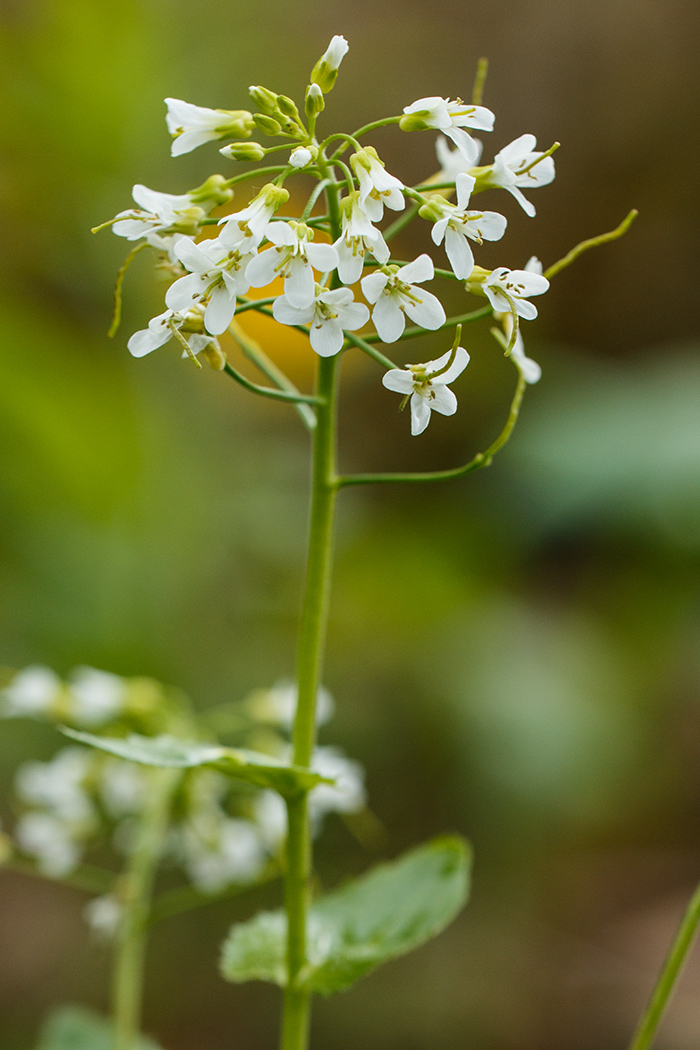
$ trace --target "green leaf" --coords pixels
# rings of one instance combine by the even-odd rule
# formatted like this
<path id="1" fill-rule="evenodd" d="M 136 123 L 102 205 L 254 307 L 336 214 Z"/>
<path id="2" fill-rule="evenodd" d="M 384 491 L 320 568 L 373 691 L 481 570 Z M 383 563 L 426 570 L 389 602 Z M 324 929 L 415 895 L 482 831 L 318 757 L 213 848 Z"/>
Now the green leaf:
<path id="1" fill-rule="evenodd" d="M 279 794 L 292 796 L 312 788 L 320 783 L 333 783 L 314 772 L 278 761 L 262 753 L 252 751 L 186 741 L 167 736 L 151 738 L 133 734 L 126 738 L 108 738 L 64 728 L 64 734 L 76 740 L 125 759 L 150 766 L 184 768 L 213 768 L 233 778 L 276 790 Z"/>
<path id="2" fill-rule="evenodd" d="M 382 963 L 407 953 L 443 930 L 461 909 L 468 897 L 471 850 L 459 837 L 441 837 L 408 853 L 397 861 L 380 866 L 361 878 L 318 900 L 309 911 L 307 946 L 308 963 L 299 983 L 305 990 L 326 995 L 347 987 Z M 286 915 L 280 911 L 260 914 L 250 921 L 233 927 L 223 949 L 222 972 L 230 981 L 265 980 L 284 986 L 286 982 Z"/>
<path id="3" fill-rule="evenodd" d="M 64 1006 L 57 1009 L 49 1018 L 40 1036 L 37 1050 L 113 1050 L 114 1040 L 113 1027 L 110 1021 L 91 1011 L 80 1007 Z M 133 1050 L 159 1050 L 158 1045 L 146 1037 L 140 1036 L 134 1044 Z"/>

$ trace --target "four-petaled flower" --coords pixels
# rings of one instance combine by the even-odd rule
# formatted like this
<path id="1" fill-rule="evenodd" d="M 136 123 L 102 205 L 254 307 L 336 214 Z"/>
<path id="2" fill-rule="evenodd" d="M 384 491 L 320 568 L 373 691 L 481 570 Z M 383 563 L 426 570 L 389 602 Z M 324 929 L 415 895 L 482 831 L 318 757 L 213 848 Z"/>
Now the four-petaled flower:
<path id="1" fill-rule="evenodd" d="M 498 267 L 483 282 L 482 288 L 495 310 L 502 313 L 515 311 L 522 319 L 531 320 L 537 317 L 538 312 L 536 306 L 528 301 L 527 296 L 543 294 L 549 287 L 549 282 L 543 275 L 527 270 L 511 270 L 506 267 Z"/>
<path id="2" fill-rule="evenodd" d="M 437 96 L 433 96 L 420 99 L 404 108 L 404 117 L 399 124 L 401 128 L 406 131 L 433 128 L 440 130 L 453 141 L 470 165 L 476 164 L 480 151 L 479 144 L 463 129 L 468 128 L 488 131 L 492 131 L 495 118 L 493 112 L 484 107 L 466 103 L 458 99 L 453 101 Z"/>
<path id="3" fill-rule="evenodd" d="M 435 147 L 437 158 L 440 165 L 440 170 L 436 178 L 428 181 L 444 182 L 455 181 L 457 175 L 462 172 L 468 172 L 470 168 L 478 165 L 483 149 L 483 143 L 479 140 L 472 140 L 477 150 L 473 160 L 467 161 L 460 148 L 451 149 L 447 140 L 443 135 L 439 135 L 436 140 Z"/>
<path id="4" fill-rule="evenodd" d="M 117 235 L 133 241 L 154 233 L 166 233 L 196 234 L 207 213 L 204 209 L 194 203 L 190 194 L 173 195 L 152 190 L 140 183 L 133 186 L 132 195 L 139 208 L 126 210 L 117 215 L 117 221 L 112 223 L 112 230 Z"/>
<path id="5" fill-rule="evenodd" d="M 536 213 L 535 207 L 522 193 L 520 187 L 536 188 L 551 183 L 555 177 L 555 167 L 553 158 L 534 151 L 536 144 L 536 137 L 530 134 L 524 134 L 506 146 L 496 155 L 491 171 L 486 173 L 485 185 L 504 188 L 514 196 L 528 216 L 534 217 Z"/>
<path id="6" fill-rule="evenodd" d="M 411 365 L 405 370 L 393 369 L 386 372 L 382 380 L 383 385 L 388 389 L 402 394 L 411 401 L 411 434 L 416 436 L 425 430 L 430 420 L 431 411 L 436 411 L 444 415 L 453 415 L 457 408 L 457 398 L 447 385 L 456 379 L 466 367 L 470 359 L 469 355 L 465 349 L 459 346 L 437 359 L 426 363 Z"/>
<path id="7" fill-rule="evenodd" d="M 273 316 L 280 323 L 290 325 L 310 324 L 310 343 L 315 352 L 323 357 L 333 356 L 339 352 L 342 347 L 344 339 L 343 330 L 354 331 L 362 327 L 369 318 L 369 311 L 365 304 L 354 302 L 352 291 L 348 288 L 330 290 L 323 288 L 317 288 L 315 297 L 312 303 L 303 308 L 293 306 L 285 296 L 278 298 L 273 305 Z"/>
<path id="8" fill-rule="evenodd" d="M 372 319 L 381 340 L 386 343 L 395 342 L 405 329 L 405 313 L 418 325 L 429 330 L 438 329 L 445 323 L 446 317 L 443 307 L 435 296 L 411 283 L 413 281 L 421 283 L 434 277 L 434 264 L 427 254 L 422 254 L 413 261 L 393 271 L 372 273 L 362 278 L 361 285 L 364 296 L 374 307 Z"/>
<path id="9" fill-rule="evenodd" d="M 197 312 L 179 313 L 169 309 L 150 320 L 148 328 L 134 333 L 129 340 L 127 345 L 132 356 L 140 358 L 165 345 L 178 331 L 188 345 L 190 353 L 196 355 L 203 351 L 208 345 L 217 343 L 214 337 L 201 331 L 186 330 L 191 326 L 202 327 L 202 315 Z M 183 357 L 188 353 L 183 348 Z M 181 331 L 185 327 L 185 332 Z"/>
<path id="10" fill-rule="evenodd" d="M 435 222 L 431 234 L 434 243 L 439 244 L 445 241 L 445 249 L 456 277 L 462 279 L 468 279 L 474 266 L 474 256 L 468 238 L 480 243 L 485 239 L 492 241 L 499 240 L 505 232 L 507 221 L 504 216 L 494 212 L 465 211 L 475 182 L 474 177 L 466 173 L 459 173 L 456 177 L 457 205 L 452 204 L 438 195 L 433 196 L 426 207 L 435 214 L 439 212 L 441 217 Z"/>
<path id="11" fill-rule="evenodd" d="M 359 205 L 371 221 L 378 221 L 382 219 L 384 206 L 397 211 L 405 209 L 405 200 L 402 191 L 404 187 L 400 180 L 386 171 L 374 148 L 369 146 L 350 156 L 351 164 L 360 184 Z"/>
<path id="12" fill-rule="evenodd" d="M 288 199 L 288 190 L 267 183 L 247 207 L 238 212 L 233 213 L 220 220 L 222 227 L 219 239 L 229 249 L 237 248 L 242 252 L 249 252 L 257 248 L 266 234 L 267 227 L 278 207 Z"/>
<path id="13" fill-rule="evenodd" d="M 526 356 L 521 332 L 519 331 L 510 354 L 511 359 L 519 370 L 526 383 L 531 384 L 538 382 L 541 377 L 541 368 L 539 364 Z M 513 324 L 512 312 L 493 315 L 503 323 L 506 338 L 510 340 Z M 542 265 L 538 257 L 532 256 L 525 265 L 524 270 L 529 273 L 542 274 Z"/>
<path id="14" fill-rule="evenodd" d="M 259 254 L 248 266 L 247 277 L 252 287 L 263 287 L 269 284 L 278 276 L 284 276 L 284 295 L 292 307 L 304 308 L 313 302 L 315 285 L 312 267 L 322 272 L 334 270 L 338 263 L 338 253 L 332 245 L 312 242 L 314 231 L 302 222 L 272 222 L 266 229 L 266 237 L 275 246 Z"/>
<path id="15" fill-rule="evenodd" d="M 168 108 L 166 118 L 168 130 L 174 138 L 171 148 L 171 156 L 178 156 L 189 152 L 206 142 L 226 137 L 239 138 L 248 138 L 255 126 L 250 112 L 242 110 L 232 111 L 202 107 L 191 104 L 179 99 L 166 98 L 165 102 Z"/>
<path id="16" fill-rule="evenodd" d="M 235 313 L 236 297 L 246 292 L 249 286 L 246 270 L 254 256 L 253 252 L 242 254 L 236 249 L 228 250 L 218 238 L 196 244 L 188 238 L 183 237 L 175 246 L 174 253 L 189 272 L 171 285 L 166 294 L 165 303 L 174 312 L 185 312 L 196 302 L 207 300 L 204 316 L 204 328 L 213 335 L 220 335 L 227 329 Z"/>
<path id="17" fill-rule="evenodd" d="M 359 195 L 356 191 L 341 201 L 342 234 L 334 244 L 338 254 L 338 275 L 344 284 L 353 284 L 359 279 L 362 273 L 365 251 L 371 252 L 379 263 L 383 264 L 389 261 L 390 251 L 380 231 L 375 228 L 359 203 Z"/>

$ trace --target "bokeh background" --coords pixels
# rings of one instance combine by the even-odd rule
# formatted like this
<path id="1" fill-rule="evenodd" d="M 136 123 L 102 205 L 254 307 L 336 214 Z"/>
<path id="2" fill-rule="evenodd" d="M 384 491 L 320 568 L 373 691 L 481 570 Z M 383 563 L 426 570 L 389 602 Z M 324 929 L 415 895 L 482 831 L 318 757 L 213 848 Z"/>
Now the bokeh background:
<path id="1" fill-rule="evenodd" d="M 696 2 L 686 0 L 506 0 L 501 3 L 238 0 L 1 0 L 0 348 L 0 663 L 18 667 L 42 661 L 63 674 L 80 662 L 126 674 L 149 674 L 186 690 L 202 709 L 292 672 L 305 528 L 307 437 L 289 409 L 252 398 L 220 375 L 181 363 L 173 346 L 136 362 L 125 352 L 126 337 L 160 309 L 161 293 L 142 255 L 127 277 L 124 326 L 113 343 L 107 339 L 114 275 L 125 253 L 124 241 L 89 228 L 128 206 L 133 182 L 181 193 L 215 171 L 234 172 L 211 146 L 172 161 L 163 119 L 166 94 L 214 107 L 244 108 L 248 83 L 261 83 L 299 98 L 311 66 L 335 32 L 352 44 L 326 112 L 345 131 L 427 95 L 468 96 L 479 55 L 492 59 L 485 101 L 498 115 L 487 156 L 523 132 L 535 133 L 542 149 L 558 138 L 557 182 L 533 195 L 539 215 L 530 221 L 505 194 L 489 203 L 509 216 L 507 241 L 482 249 L 480 263 L 520 267 L 533 252 L 548 265 L 582 238 L 613 228 L 633 205 L 642 213 L 626 239 L 586 256 L 556 279 L 527 335 L 527 349 L 543 366 L 544 380 L 529 392 L 516 437 L 489 472 L 437 487 L 347 492 L 342 499 L 326 681 L 339 705 L 325 737 L 365 763 L 373 811 L 386 830 L 374 850 L 360 846 L 341 822 L 330 823 L 319 846 L 319 876 L 326 885 L 445 829 L 470 836 L 477 856 L 473 902 L 447 934 L 316 1010 L 314 1044 L 341 1050 L 534 1050 L 620 1047 L 628 1039 L 678 917 L 700 873 L 700 347 L 697 316 L 700 148 Z M 216 951 L 231 921 L 279 899 L 275 887 L 158 927 L 150 953 L 145 1026 L 170 1050 L 262 1050 L 275 1044 L 279 995 L 265 986 L 227 986 L 217 974 Z M 105 1007 L 108 958 L 84 928 L 80 894 L 5 872 L 0 877 L 0 1045 L 6 1050 L 30 1050 L 43 1014 L 64 1000 Z M 473 362 L 458 388 L 460 412 L 414 441 L 371 362 L 347 356 L 341 461 L 351 469 L 438 467 L 459 462 L 491 440 L 505 416 L 514 376 L 485 330 L 468 332 Z M 660 1050 L 695 1048 L 700 1021 L 700 959 L 692 963 L 659 1040 Z M 374 140 L 389 168 L 409 182 L 435 170 L 432 139 L 391 129 Z M 56 749 L 53 730 L 17 721 L 0 727 L 0 770 L 5 790 L 19 761 Z M 287 338 L 266 348 L 303 383 L 310 378 L 311 351 Z M 404 237 L 403 252 L 423 251 L 425 230 Z M 435 347 L 428 340 L 406 358 L 425 359 Z"/>

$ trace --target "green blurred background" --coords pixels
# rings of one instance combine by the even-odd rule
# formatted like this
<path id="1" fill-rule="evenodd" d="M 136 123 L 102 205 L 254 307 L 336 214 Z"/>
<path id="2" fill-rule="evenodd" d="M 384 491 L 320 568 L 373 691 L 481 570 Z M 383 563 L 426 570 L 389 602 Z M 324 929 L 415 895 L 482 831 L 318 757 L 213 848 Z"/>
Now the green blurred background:
<path id="1" fill-rule="evenodd" d="M 541 148 L 561 139 L 555 184 L 532 195 L 539 215 L 530 221 L 509 197 L 489 200 L 510 219 L 507 240 L 481 250 L 479 263 L 519 267 L 534 252 L 548 265 L 580 239 L 614 227 L 634 205 L 642 214 L 625 240 L 591 253 L 557 279 L 525 337 L 545 376 L 528 394 L 520 428 L 492 469 L 465 481 L 428 488 L 347 492 L 342 499 L 326 681 L 338 700 L 338 716 L 323 734 L 366 765 L 372 807 L 388 831 L 380 850 L 363 850 L 340 822 L 330 823 L 319 846 L 319 873 L 326 886 L 443 829 L 463 832 L 476 844 L 474 901 L 446 935 L 316 1010 L 315 1045 L 340 1050 L 559 1050 L 624 1046 L 700 868 L 700 580 L 700 362 L 697 321 L 699 104 L 696 0 L 507 0 L 500 4 L 299 0 L 299 4 L 157 0 L 2 0 L 1 146 L 0 662 L 18 667 L 41 661 L 64 673 L 80 662 L 126 674 L 149 674 L 186 689 L 202 709 L 291 673 L 304 551 L 307 437 L 289 409 L 254 399 L 219 375 L 181 363 L 172 347 L 135 362 L 125 350 L 126 337 L 160 309 L 161 293 L 142 255 L 126 278 L 125 324 L 114 342 L 107 340 L 113 282 L 126 242 L 89 228 L 128 206 L 135 181 L 178 194 L 228 166 L 212 145 L 171 161 L 162 100 L 167 94 L 212 107 L 245 107 L 250 82 L 300 97 L 310 67 L 336 32 L 352 45 L 326 112 L 328 126 L 349 130 L 425 95 L 468 96 L 479 55 L 492 59 L 485 101 L 498 115 L 486 157 L 524 131 L 536 134 Z M 276 1044 L 278 994 L 265 986 L 227 986 L 217 974 L 217 949 L 231 920 L 278 901 L 277 887 L 161 926 L 150 953 L 145 1026 L 170 1050 L 262 1050 Z M 86 933 L 78 893 L 6 873 L 1 877 L 0 1044 L 4 1050 L 29 1050 L 42 1016 L 60 1001 L 106 1004 L 107 956 Z M 460 412 L 414 441 L 372 362 L 347 357 L 341 462 L 350 469 L 426 468 L 457 464 L 493 438 L 504 417 L 515 376 L 482 330 L 468 333 L 473 362 L 458 388 Z M 700 1017 L 700 961 L 695 960 L 663 1030 L 659 1050 L 696 1048 Z M 410 182 L 435 170 L 431 138 L 389 130 L 374 141 L 390 170 Z M 0 773 L 5 790 L 19 761 L 55 750 L 53 730 L 13 721 L 0 734 Z M 266 349 L 307 382 L 312 353 L 287 340 Z M 425 229 L 404 237 L 403 252 L 425 250 Z M 427 340 L 406 359 L 426 359 L 436 346 Z"/>

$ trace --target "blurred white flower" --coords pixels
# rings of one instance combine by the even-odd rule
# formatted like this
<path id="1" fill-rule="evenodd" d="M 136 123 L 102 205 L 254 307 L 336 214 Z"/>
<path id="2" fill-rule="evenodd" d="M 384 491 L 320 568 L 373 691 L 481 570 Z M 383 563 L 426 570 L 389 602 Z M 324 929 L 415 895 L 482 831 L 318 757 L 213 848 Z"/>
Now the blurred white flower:
<path id="1" fill-rule="evenodd" d="M 89 667 L 78 667 L 71 675 L 68 682 L 72 701 L 71 717 L 78 724 L 90 727 L 101 725 L 110 721 L 122 713 L 127 695 L 127 687 L 125 681 L 117 675 Z"/>
<path id="2" fill-rule="evenodd" d="M 183 863 L 193 884 L 206 893 L 215 893 L 232 883 L 252 882 L 260 875 L 265 863 L 265 853 L 257 827 L 252 821 L 227 817 L 220 811 L 202 812 L 187 820 L 179 830 Z"/>
<path id="3" fill-rule="evenodd" d="M 20 765 L 15 776 L 15 791 L 23 803 L 47 809 L 58 819 L 75 824 L 86 824 L 94 821 L 94 807 L 85 789 L 84 784 L 93 761 L 93 755 L 87 749 L 70 747 L 60 751 L 48 762 L 31 761 Z"/>
<path id="4" fill-rule="evenodd" d="M 329 812 L 353 813 L 362 809 L 366 804 L 366 794 L 364 786 L 364 771 L 359 763 L 346 757 L 339 748 L 324 746 L 315 749 L 310 767 L 324 777 L 331 778 L 336 782 L 332 785 L 321 784 L 312 789 L 309 795 L 309 811 L 312 822 L 318 824 L 324 815 Z"/>
<path id="5" fill-rule="evenodd" d="M 296 713 L 298 698 L 298 690 L 295 681 L 281 680 L 268 689 L 257 690 L 247 698 L 246 707 L 255 721 L 278 726 L 287 730 L 292 729 Z M 320 686 L 317 693 L 316 720 L 318 726 L 324 724 L 332 718 L 335 706 L 332 696 L 326 687 Z"/>
<path id="6" fill-rule="evenodd" d="M 438 160 L 440 167 L 439 178 L 435 180 L 441 182 L 454 181 L 459 173 L 468 172 L 470 168 L 478 165 L 483 149 L 482 141 L 472 139 L 476 151 L 471 161 L 467 161 L 460 148 L 450 149 L 448 141 L 443 135 L 439 135 L 436 140 L 435 147 Z"/>
<path id="7" fill-rule="evenodd" d="M 110 940 L 116 935 L 123 913 L 123 906 L 114 894 L 107 894 L 93 899 L 86 904 L 83 911 L 86 920 L 93 931 L 101 938 Z"/>
<path id="8" fill-rule="evenodd" d="M 16 674 L 9 685 L 0 692 L 0 699 L 2 703 L 1 715 L 8 717 L 33 716 L 49 714 L 63 687 L 60 678 L 48 667 L 34 665 L 26 668 Z"/>
<path id="9" fill-rule="evenodd" d="M 80 861 L 82 853 L 82 847 L 72 828 L 57 817 L 49 813 L 39 812 L 31 812 L 22 816 L 16 824 L 14 835 L 21 851 L 35 858 L 39 870 L 48 877 L 59 878 L 69 874 L 73 871 Z"/>
<path id="10" fill-rule="evenodd" d="M 99 773 L 99 783 L 98 787 L 101 800 L 109 816 L 115 819 L 139 813 L 145 801 L 147 789 L 147 780 L 144 770 L 131 763 L 115 758 L 108 757 L 102 761 Z"/>

